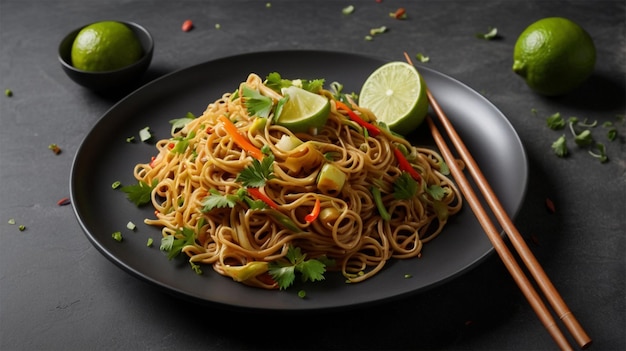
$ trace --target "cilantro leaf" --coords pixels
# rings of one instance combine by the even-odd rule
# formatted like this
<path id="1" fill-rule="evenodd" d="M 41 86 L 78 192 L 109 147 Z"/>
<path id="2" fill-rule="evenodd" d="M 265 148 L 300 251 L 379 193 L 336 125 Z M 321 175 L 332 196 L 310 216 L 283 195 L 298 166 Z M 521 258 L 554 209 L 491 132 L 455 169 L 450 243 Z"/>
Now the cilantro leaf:
<path id="1" fill-rule="evenodd" d="M 250 116 L 268 117 L 272 110 L 273 106 L 273 100 L 269 97 L 263 95 L 259 92 L 244 85 L 242 95 L 246 107 Z"/>
<path id="2" fill-rule="evenodd" d="M 556 130 L 561 129 L 565 126 L 565 121 L 561 116 L 559 112 L 556 113 L 548 117 L 546 121 L 547 125 L 550 129 Z"/>
<path id="3" fill-rule="evenodd" d="M 290 80 L 282 79 L 281 75 L 277 72 L 271 72 L 266 78 L 265 85 L 275 91 L 279 93 L 281 93 L 282 88 L 284 88 L 288 87 L 292 85 L 292 82 Z"/>
<path id="4" fill-rule="evenodd" d="M 559 157 L 565 157 L 568 153 L 568 151 L 566 143 L 565 135 L 561 135 L 551 146 L 551 147 L 555 154 Z"/>
<path id="5" fill-rule="evenodd" d="M 324 280 L 325 264 L 319 261 L 314 259 L 310 259 L 302 262 L 296 266 L 296 269 L 301 272 L 303 281 L 319 281 Z"/>
<path id="6" fill-rule="evenodd" d="M 185 227 L 181 229 L 176 231 L 175 235 L 170 235 L 163 237 L 161 241 L 160 250 L 168 253 L 168 259 L 170 260 L 174 258 L 179 255 L 183 247 L 188 245 L 192 245 L 195 241 L 195 232 L 191 229 Z"/>
<path id="7" fill-rule="evenodd" d="M 258 161 L 257 159 L 253 159 L 251 164 L 247 167 L 242 170 L 236 177 L 236 181 L 242 182 L 243 185 L 249 187 L 263 187 L 267 180 L 274 178 L 273 172 L 273 168 L 274 156 L 270 154 L 262 159 L 262 161 Z"/>
<path id="8" fill-rule="evenodd" d="M 127 198 L 137 206 L 140 206 L 148 203 L 151 199 L 151 195 L 152 191 L 158 183 L 158 179 L 153 179 L 152 185 L 148 185 L 145 181 L 139 181 L 137 185 L 123 186 L 120 190 L 127 194 Z"/>
<path id="9" fill-rule="evenodd" d="M 202 212 L 208 212 L 215 208 L 224 208 L 228 207 L 232 208 L 236 205 L 237 200 L 236 196 L 230 195 L 222 195 L 218 190 L 214 189 L 209 189 L 209 196 L 205 197 L 202 203 L 203 207 Z"/>
<path id="10" fill-rule="evenodd" d="M 324 274 L 326 270 L 326 266 L 330 264 L 334 264 L 334 262 L 323 257 L 319 259 L 306 259 L 306 254 L 301 253 L 301 248 L 290 246 L 287 253 L 284 258 L 269 263 L 269 273 L 278 284 L 280 290 L 285 289 L 292 285 L 295 279 L 296 272 L 300 273 L 303 281 L 319 281 L 324 280 Z"/>
<path id="11" fill-rule="evenodd" d="M 426 192 L 435 200 L 442 200 L 445 195 L 445 191 L 441 186 L 437 185 L 432 185 L 425 188 Z"/>
<path id="12" fill-rule="evenodd" d="M 395 199 L 408 199 L 412 197 L 417 193 L 418 187 L 418 183 L 406 172 L 402 172 L 400 176 L 393 182 L 394 191 L 393 195 Z"/>
<path id="13" fill-rule="evenodd" d="M 301 79 L 302 89 L 306 90 L 313 93 L 319 93 L 322 88 L 326 80 L 322 79 L 307 80 Z"/>

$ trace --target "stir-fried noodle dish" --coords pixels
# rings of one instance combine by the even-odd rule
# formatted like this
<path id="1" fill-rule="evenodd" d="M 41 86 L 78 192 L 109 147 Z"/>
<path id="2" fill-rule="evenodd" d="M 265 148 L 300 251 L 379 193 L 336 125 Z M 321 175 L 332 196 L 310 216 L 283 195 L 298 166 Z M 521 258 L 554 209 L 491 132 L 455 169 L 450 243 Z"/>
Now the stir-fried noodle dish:
<path id="1" fill-rule="evenodd" d="M 350 95 L 341 93 L 341 89 L 325 90 L 323 80 L 286 80 L 273 72 L 264 79 L 255 74 L 209 105 L 201 116 L 193 116 L 172 121 L 172 136 L 155 142 L 157 152 L 150 162 L 135 165 L 134 175 L 140 184 L 151 187 L 151 204 L 155 210 L 155 218 L 145 219 L 146 224 L 162 228 L 161 248 L 171 258 L 179 254 L 187 256 L 193 269 L 209 265 L 218 273 L 248 285 L 269 289 L 285 289 L 297 278 L 312 281 L 325 279 L 323 274 L 343 274 L 347 282 L 355 283 L 370 278 L 382 270 L 389 259 L 406 259 L 420 256 L 423 245 L 441 233 L 449 217 L 459 211 L 462 203 L 458 191 L 447 175 L 447 168 L 437 151 L 412 145 L 404 137 L 392 132 L 369 111 L 358 106 Z M 322 106 L 309 119 L 285 115 L 302 109 L 303 91 L 324 98 Z"/>

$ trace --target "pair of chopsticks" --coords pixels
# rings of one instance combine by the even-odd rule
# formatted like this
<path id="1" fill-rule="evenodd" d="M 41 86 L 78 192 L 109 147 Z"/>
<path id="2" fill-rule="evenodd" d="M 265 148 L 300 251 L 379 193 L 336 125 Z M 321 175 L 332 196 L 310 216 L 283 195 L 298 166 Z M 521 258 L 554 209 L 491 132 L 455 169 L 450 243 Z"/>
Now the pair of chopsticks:
<path id="1" fill-rule="evenodd" d="M 479 167 L 451 123 L 430 91 L 426 92 L 431 106 L 448 136 L 467 168 L 484 198 L 521 259 L 559 318 L 580 347 L 584 349 L 591 344 L 591 340 L 569 309 L 526 244 L 523 238 L 502 206 Z M 572 350 L 570 343 L 559 328 L 552 314 L 548 309 L 530 281 L 526 276 L 487 213 L 481 204 L 476 194 L 431 117 L 427 116 L 426 120 L 434 139 L 444 158 L 458 186 L 501 259 L 544 326 L 557 344 L 563 350 Z M 408 63 L 412 65 L 409 55 L 405 54 Z"/>

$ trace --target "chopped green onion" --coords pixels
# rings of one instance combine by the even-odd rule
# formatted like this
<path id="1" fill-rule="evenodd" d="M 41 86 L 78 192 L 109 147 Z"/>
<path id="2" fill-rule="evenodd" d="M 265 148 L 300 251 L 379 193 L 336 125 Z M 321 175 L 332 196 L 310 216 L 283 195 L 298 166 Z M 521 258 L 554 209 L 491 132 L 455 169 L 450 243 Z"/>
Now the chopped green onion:
<path id="1" fill-rule="evenodd" d="M 115 240 L 122 243 L 123 239 L 121 232 L 117 231 L 113 233 L 112 234 L 112 238 Z"/>
<path id="2" fill-rule="evenodd" d="M 149 127 L 145 127 L 139 131 L 139 136 L 141 141 L 144 142 L 145 142 L 151 139 L 152 137 L 152 135 Z"/>

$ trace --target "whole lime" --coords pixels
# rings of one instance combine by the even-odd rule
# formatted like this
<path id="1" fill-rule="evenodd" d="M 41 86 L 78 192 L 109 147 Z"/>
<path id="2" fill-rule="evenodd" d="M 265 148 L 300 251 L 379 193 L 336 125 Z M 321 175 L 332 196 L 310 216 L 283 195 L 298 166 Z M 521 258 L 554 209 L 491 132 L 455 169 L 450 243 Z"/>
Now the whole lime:
<path id="1" fill-rule="evenodd" d="M 123 23 L 114 21 L 103 21 L 94 23 L 83 28 L 77 35 L 72 45 L 71 54 L 72 65 L 80 70 L 101 72 L 116 70 L 136 62 L 143 56 L 143 49 L 141 43 L 133 31 Z"/>
<path id="2" fill-rule="evenodd" d="M 596 59 L 596 50 L 591 36 L 580 26 L 569 19 L 558 17 L 549 17 L 537 21 L 528 26 L 519 36 L 514 48 L 514 56 L 513 71 L 524 79 L 528 86 L 537 93 L 550 96 L 562 95 L 577 87 L 590 76 L 594 68 Z"/>

